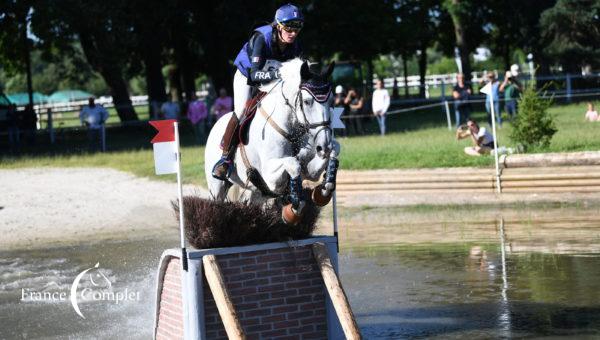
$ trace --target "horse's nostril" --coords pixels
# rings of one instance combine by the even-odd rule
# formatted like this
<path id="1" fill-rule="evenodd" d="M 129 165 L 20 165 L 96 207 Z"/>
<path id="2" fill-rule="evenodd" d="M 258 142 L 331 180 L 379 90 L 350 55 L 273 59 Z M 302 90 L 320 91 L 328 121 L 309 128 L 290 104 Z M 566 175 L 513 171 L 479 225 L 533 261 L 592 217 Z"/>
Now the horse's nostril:
<path id="1" fill-rule="evenodd" d="M 322 151 L 322 147 L 321 146 L 317 146 L 316 148 L 317 152 L 321 152 Z"/>

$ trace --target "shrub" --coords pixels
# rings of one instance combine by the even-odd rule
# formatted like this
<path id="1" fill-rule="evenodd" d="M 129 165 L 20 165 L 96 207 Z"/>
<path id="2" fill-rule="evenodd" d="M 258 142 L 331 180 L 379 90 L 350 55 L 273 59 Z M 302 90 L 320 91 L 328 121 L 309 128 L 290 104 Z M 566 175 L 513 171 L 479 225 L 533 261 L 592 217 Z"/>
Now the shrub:
<path id="1" fill-rule="evenodd" d="M 512 124 L 512 129 L 510 133 L 510 139 L 518 145 L 522 145 L 525 150 L 535 147 L 539 147 L 544 148 L 549 146 L 552 137 L 557 131 L 553 116 L 547 112 L 548 108 L 552 105 L 552 100 L 542 98 L 539 92 L 534 88 L 533 83 L 524 90 L 518 103 L 519 111 Z"/>

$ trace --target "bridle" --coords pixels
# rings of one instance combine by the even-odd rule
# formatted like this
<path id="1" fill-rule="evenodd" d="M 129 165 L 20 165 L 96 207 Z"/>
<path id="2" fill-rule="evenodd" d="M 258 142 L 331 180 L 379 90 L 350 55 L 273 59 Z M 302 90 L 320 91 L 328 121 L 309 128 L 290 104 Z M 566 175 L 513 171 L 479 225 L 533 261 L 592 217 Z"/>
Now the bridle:
<path id="1" fill-rule="evenodd" d="M 299 103 L 300 110 L 304 123 L 300 123 L 299 127 L 293 129 L 296 133 L 291 136 L 297 140 L 308 134 L 312 130 L 317 129 L 316 133 L 312 136 L 314 141 L 322 131 L 332 131 L 331 124 L 331 120 L 329 119 L 323 121 L 311 123 L 308 119 L 305 112 L 303 102 L 302 90 L 306 90 L 317 102 L 322 103 L 326 102 L 331 94 L 331 89 L 324 94 L 316 94 L 303 84 L 301 84 L 294 100 L 294 105 L 291 104 L 289 100 L 282 91 L 282 96 L 285 100 L 285 104 L 290 108 L 298 121 L 300 121 L 297 108 Z M 283 90 L 283 80 L 282 82 L 282 88 Z"/>

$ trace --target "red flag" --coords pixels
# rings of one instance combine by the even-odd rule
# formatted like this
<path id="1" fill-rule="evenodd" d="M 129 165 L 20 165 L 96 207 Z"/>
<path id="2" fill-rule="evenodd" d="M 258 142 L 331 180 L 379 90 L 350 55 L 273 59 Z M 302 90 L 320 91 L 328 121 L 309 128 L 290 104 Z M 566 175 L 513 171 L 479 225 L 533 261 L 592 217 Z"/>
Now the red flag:
<path id="1" fill-rule="evenodd" d="M 174 124 L 177 121 L 173 119 L 167 120 L 158 120 L 149 122 L 158 132 L 156 136 L 151 140 L 151 143 L 170 142 L 175 141 L 175 137 Z"/>

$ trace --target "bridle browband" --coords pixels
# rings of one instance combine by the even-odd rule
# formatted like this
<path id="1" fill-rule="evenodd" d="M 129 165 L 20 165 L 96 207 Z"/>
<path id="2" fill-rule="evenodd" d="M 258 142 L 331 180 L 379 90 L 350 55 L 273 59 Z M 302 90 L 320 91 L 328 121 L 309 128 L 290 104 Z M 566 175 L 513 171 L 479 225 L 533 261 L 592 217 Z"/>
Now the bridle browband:
<path id="1" fill-rule="evenodd" d="M 320 132 L 329 130 L 331 132 L 331 120 L 329 119 L 324 121 L 311 123 L 308 119 L 304 110 L 302 94 L 302 90 L 306 90 L 317 102 L 322 103 L 326 102 L 331 94 L 331 84 L 323 81 L 315 82 L 308 81 L 301 84 L 294 100 L 294 104 L 293 106 L 282 90 L 282 95 L 285 101 L 285 103 L 292 111 L 296 116 L 298 120 L 298 113 L 296 108 L 299 101 L 300 105 L 300 111 L 302 114 L 303 119 L 305 123 L 301 124 L 299 128 L 293 130 L 300 132 L 292 135 L 295 139 L 299 139 L 311 130 L 318 129 L 313 138 L 314 141 Z M 282 89 L 283 87 L 283 80 L 282 82 Z"/>

